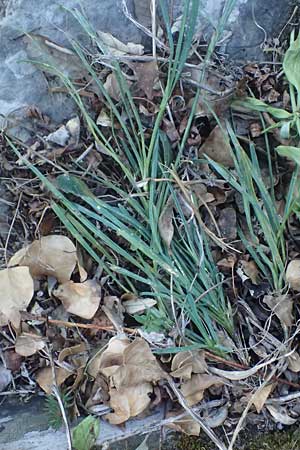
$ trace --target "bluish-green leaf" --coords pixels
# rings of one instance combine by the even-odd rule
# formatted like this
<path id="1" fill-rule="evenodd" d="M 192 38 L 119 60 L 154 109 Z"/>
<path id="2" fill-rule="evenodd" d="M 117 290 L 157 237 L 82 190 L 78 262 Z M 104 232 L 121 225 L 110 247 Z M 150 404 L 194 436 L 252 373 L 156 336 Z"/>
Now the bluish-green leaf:
<path id="1" fill-rule="evenodd" d="M 281 145 L 281 146 L 276 147 L 276 150 L 280 156 L 283 156 L 288 158 L 292 160 L 298 164 L 299 166 L 300 164 L 300 148 L 291 146 L 285 146 Z"/>

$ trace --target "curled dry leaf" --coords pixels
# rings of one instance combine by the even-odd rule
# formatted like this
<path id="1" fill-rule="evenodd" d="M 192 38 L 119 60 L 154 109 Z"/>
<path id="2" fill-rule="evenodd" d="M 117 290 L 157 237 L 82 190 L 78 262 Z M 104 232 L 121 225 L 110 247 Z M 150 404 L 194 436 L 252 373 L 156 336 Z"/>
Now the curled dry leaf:
<path id="1" fill-rule="evenodd" d="M 0 392 L 4 390 L 10 383 L 12 380 L 12 378 L 11 371 L 4 367 L 5 366 L 0 366 Z"/>
<path id="2" fill-rule="evenodd" d="M 29 304 L 33 296 L 34 290 L 34 284 L 28 267 L 15 267 L 6 269 L 0 271 L 0 288 L 1 292 L 0 303 L 0 326 L 7 325 L 9 321 L 17 328 L 20 326 L 20 311 L 25 310 Z"/>
<path id="3" fill-rule="evenodd" d="M 9 264 L 10 267 L 16 265 L 29 267 L 30 272 L 33 277 L 48 276 L 55 277 L 60 283 L 64 283 L 69 280 L 76 265 L 77 261 L 76 247 L 68 237 L 61 235 L 51 235 L 43 237 L 39 240 L 34 241 L 26 247 L 20 250 L 10 259 Z"/>
<path id="4" fill-rule="evenodd" d="M 160 235 L 163 241 L 167 246 L 169 249 L 174 235 L 173 216 L 173 212 L 174 204 L 173 200 L 170 196 L 160 215 L 158 223 L 158 227 Z"/>
<path id="5" fill-rule="evenodd" d="M 293 259 L 288 265 L 286 271 L 286 279 L 287 283 L 289 283 L 291 288 L 298 292 L 300 292 L 300 259 Z"/>
<path id="6" fill-rule="evenodd" d="M 166 427 L 187 435 L 192 436 L 199 436 L 201 428 L 199 423 L 193 419 L 187 414 L 183 417 L 176 419 L 174 416 L 181 414 L 183 411 L 180 412 L 176 411 L 169 411 L 167 414 L 167 418 L 169 419 L 174 417 L 174 421 L 170 423 L 166 424 Z"/>
<path id="7" fill-rule="evenodd" d="M 255 407 L 258 414 L 260 413 L 275 385 L 274 384 L 270 384 L 259 388 L 258 389 L 255 393 L 252 398 L 252 403 Z"/>
<path id="8" fill-rule="evenodd" d="M 104 53 L 116 56 L 121 56 L 126 54 L 141 55 L 144 53 L 144 49 L 143 45 L 138 44 L 130 43 L 125 44 L 116 38 L 112 34 L 99 31 L 97 33 L 99 37 L 102 42 L 101 46 Z"/>
<path id="9" fill-rule="evenodd" d="M 180 352 L 175 355 L 172 361 L 171 370 L 171 375 L 176 378 L 190 379 L 193 373 L 197 374 L 199 373 L 203 373 L 207 372 L 207 365 L 205 360 L 205 356 L 204 352 L 198 351 L 188 351 L 184 352 Z"/>
<path id="10" fill-rule="evenodd" d="M 154 383 L 165 377 L 165 374 L 159 365 L 148 344 L 143 338 L 137 338 L 124 349 L 122 365 L 112 374 L 112 384 L 118 389 L 125 387 L 134 386 L 141 383 L 152 382 Z"/>
<path id="11" fill-rule="evenodd" d="M 104 87 L 107 92 L 114 100 L 119 101 L 121 98 L 121 93 L 118 81 L 117 80 L 116 76 L 114 73 L 110 73 L 107 77 L 105 83 L 104 82 Z M 129 88 L 131 85 L 133 83 L 126 79 L 124 81 L 127 85 Z"/>
<path id="12" fill-rule="evenodd" d="M 102 309 L 105 314 L 110 321 L 116 329 L 117 330 L 121 333 L 122 333 L 122 329 L 124 318 L 124 308 L 120 300 L 117 296 L 105 296 L 103 300 L 103 304 Z"/>
<path id="13" fill-rule="evenodd" d="M 288 367 L 291 371 L 296 373 L 300 372 L 300 357 L 299 353 L 295 351 L 287 358 L 288 363 Z"/>
<path id="14" fill-rule="evenodd" d="M 106 112 L 103 108 L 97 118 L 96 123 L 98 125 L 105 127 L 112 127 L 112 123 L 111 116 L 109 116 L 107 112 Z"/>
<path id="15" fill-rule="evenodd" d="M 259 271 L 257 266 L 253 260 L 248 261 L 244 260 L 242 260 L 240 261 L 243 268 L 244 272 L 250 279 L 253 284 L 258 284 L 259 280 Z"/>
<path id="16" fill-rule="evenodd" d="M 242 380 L 254 375 L 258 371 L 263 368 L 275 361 L 277 361 L 275 357 L 263 363 L 257 365 L 249 369 L 244 370 L 232 371 L 228 371 L 216 368 L 217 367 L 209 367 L 209 370 L 213 373 L 220 376 L 233 381 L 237 381 Z"/>
<path id="17" fill-rule="evenodd" d="M 292 425 L 297 422 L 298 419 L 293 418 L 288 415 L 284 409 L 280 406 L 276 406 L 267 404 L 266 407 L 271 415 L 275 421 L 281 423 L 285 425 Z"/>
<path id="18" fill-rule="evenodd" d="M 229 138 L 225 129 L 221 129 L 217 124 L 199 150 L 200 155 L 206 155 L 215 161 L 227 167 L 233 167 L 234 163 L 231 152 L 231 146 L 230 148 Z"/>
<path id="19" fill-rule="evenodd" d="M 101 289 L 97 282 L 93 280 L 88 280 L 83 283 L 74 283 L 72 280 L 60 285 L 56 290 L 53 290 L 53 294 L 62 302 L 64 307 L 69 313 L 74 314 L 85 319 L 91 319 L 95 314 L 99 306 L 101 298 Z"/>
<path id="20" fill-rule="evenodd" d="M 156 305 L 157 303 L 158 302 L 154 299 L 150 298 L 138 298 L 130 300 L 124 301 L 123 300 L 122 304 L 125 309 L 126 313 L 130 314 L 131 315 L 143 312 L 148 309 Z"/>
<path id="21" fill-rule="evenodd" d="M 187 402 L 190 407 L 194 405 L 202 400 L 204 395 L 204 391 L 214 385 L 221 385 L 225 383 L 220 377 L 208 374 L 197 374 L 192 376 L 190 380 L 184 382 L 181 387 L 181 391 Z"/>
<path id="22" fill-rule="evenodd" d="M 36 353 L 41 350 L 45 347 L 45 342 L 43 338 L 39 335 L 36 334 L 23 332 L 20 336 L 17 337 L 15 344 L 15 351 L 20 355 L 25 357 L 30 356 Z"/>
<path id="23" fill-rule="evenodd" d="M 58 387 L 62 385 L 66 379 L 70 377 L 73 373 L 66 369 L 61 367 L 55 368 L 55 376 L 56 380 L 54 382 L 53 377 L 53 371 L 51 367 L 47 367 L 39 370 L 36 377 L 36 380 L 38 384 L 47 394 L 51 394 L 53 386 L 55 383 Z"/>
<path id="24" fill-rule="evenodd" d="M 122 365 L 123 361 L 123 354 L 125 349 L 129 346 L 130 342 L 127 337 L 123 336 L 124 337 L 114 337 L 110 339 L 107 349 L 95 355 L 90 361 L 87 367 L 87 371 L 92 377 L 96 378 L 99 372 L 107 377 L 109 377 Z"/>
<path id="25" fill-rule="evenodd" d="M 122 387 L 119 389 L 112 388 L 109 393 L 110 393 L 110 405 L 114 412 L 105 416 L 111 424 L 120 424 L 126 421 L 131 417 L 135 417 L 146 409 L 149 405 L 151 400 L 149 396 L 152 393 L 153 389 L 152 385 L 149 383 L 143 383 L 135 386 L 127 387 Z"/>
<path id="26" fill-rule="evenodd" d="M 268 305 L 268 306 L 276 315 L 280 321 L 283 327 L 290 327 L 294 324 L 293 307 L 293 301 L 290 295 L 280 295 L 276 296 L 268 295 L 264 295 L 263 302 Z"/>

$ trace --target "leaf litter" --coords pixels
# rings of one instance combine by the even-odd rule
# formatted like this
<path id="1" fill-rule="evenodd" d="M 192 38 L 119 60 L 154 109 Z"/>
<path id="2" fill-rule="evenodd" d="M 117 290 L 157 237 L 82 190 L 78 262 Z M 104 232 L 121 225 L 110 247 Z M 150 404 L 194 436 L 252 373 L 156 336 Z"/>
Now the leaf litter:
<path id="1" fill-rule="evenodd" d="M 34 123 L 43 122 L 43 129 L 26 150 L 26 157 L 40 168 L 46 177 L 40 186 L 31 178 L 19 208 L 31 225 L 27 234 L 23 233 L 19 215 L 15 225 L 22 239 L 12 229 L 9 252 L 0 274 L 0 316 L 2 355 L 0 371 L 0 391 L 12 390 L 14 376 L 29 397 L 33 387 L 50 395 L 57 391 L 73 393 L 76 413 L 101 415 L 112 424 L 120 425 L 134 417 L 151 413 L 158 405 L 167 405 L 165 426 L 197 437 L 203 427 L 221 449 L 219 426 L 234 434 L 231 423 L 246 419 L 265 430 L 295 424 L 299 417 L 298 380 L 300 357 L 297 350 L 299 273 L 299 200 L 291 194 L 299 187 L 293 164 L 298 162 L 290 95 L 271 64 L 245 66 L 241 81 L 216 57 L 214 63 L 218 70 L 208 69 L 202 78 L 203 63 L 192 49 L 181 80 L 175 87 L 159 126 L 163 156 L 157 164 L 161 170 L 143 178 L 136 167 L 137 177 L 120 176 L 116 153 L 125 168 L 132 163 L 130 154 L 121 149 L 120 142 L 133 147 L 126 129 L 134 129 L 133 138 L 141 137 L 139 151 L 150 142 L 156 118 L 159 114 L 167 77 L 165 55 L 145 61 L 137 59 L 148 52 L 142 45 L 122 42 L 110 34 L 97 31 L 98 45 L 103 55 L 118 59 L 124 83 L 120 85 L 120 72 L 101 64 L 101 54 L 97 55 L 98 75 L 112 103 L 96 90 L 76 53 L 52 43 L 42 36 L 31 36 L 28 45 L 34 57 L 44 52 L 46 59 L 53 58 L 71 78 L 81 80 L 80 98 L 85 98 L 98 126 L 115 153 L 84 126 L 81 114 L 56 127 L 40 111 L 30 112 Z M 52 160 L 63 174 L 73 167 L 74 154 L 82 177 L 96 198 L 101 200 L 93 212 L 94 226 L 102 232 L 102 239 L 89 238 L 84 227 L 87 211 L 80 201 L 74 218 L 69 212 L 59 216 L 65 228 L 47 215 L 48 208 L 55 205 L 47 183 L 56 182 L 51 174 Z M 145 261 L 163 248 L 179 270 L 169 270 L 168 289 L 163 291 L 168 306 L 165 312 L 150 276 L 146 290 L 142 265 L 134 266 L 141 250 Z M 215 294 L 230 306 L 236 328 L 230 331 L 222 326 L 216 308 L 210 324 L 217 344 L 210 348 L 194 339 L 202 325 L 194 311 L 199 305 L 208 307 Z M 138 213 L 136 198 L 151 199 L 153 184 L 170 183 L 151 211 L 151 225 L 156 232 L 149 248 L 144 249 L 148 231 Z M 122 215 L 130 222 L 140 220 L 133 237 L 140 233 L 145 241 L 126 240 L 126 229 L 113 234 L 108 225 L 109 204 L 116 208 L 123 205 L 115 226 Z M 73 432 L 74 448 L 85 446 L 81 438 L 89 435 L 92 445 L 98 432 L 98 420 L 88 415 Z M 194 275 L 203 265 L 203 251 L 209 247 L 212 256 L 201 276 L 211 276 L 210 267 L 219 273 L 214 283 L 205 280 L 205 290 L 193 298 Z M 12 190 L 17 195 L 18 177 L 27 168 L 21 156 L 16 164 L 8 146 L 3 155 Z M 288 81 L 299 90 L 299 79 L 294 67 L 300 41 L 297 37 L 286 54 L 283 67 Z M 151 26 L 148 2 L 141 6 L 137 0 L 135 7 L 144 26 Z M 151 270 L 160 284 L 166 277 L 165 265 L 154 260 Z M 140 123 L 123 100 L 124 89 L 133 93 L 127 100 L 135 104 L 140 114 Z M 182 287 L 173 282 L 183 272 L 191 296 L 182 297 Z M 95 259 L 86 249 L 86 238 L 101 255 Z M 276 166 L 266 153 L 275 147 L 280 160 Z M 226 121 L 232 103 L 231 112 L 239 142 Z M 72 227 L 83 232 L 81 239 L 66 233 Z M 172 32 L 176 38 L 183 17 L 173 23 Z M 206 94 L 197 98 L 196 85 L 201 83 Z M 195 115 L 189 130 L 188 123 L 195 99 Z M 105 236 L 114 241 L 114 247 L 107 250 Z M 127 285 L 127 273 L 133 270 L 135 278 Z M 78 191 L 82 200 L 93 198 L 86 192 Z M 246 86 L 250 87 L 255 97 L 246 97 Z M 103 225 L 97 215 L 99 208 L 106 221 Z M 188 245 L 198 251 L 189 256 Z M 129 263 L 125 258 L 125 250 L 132 255 Z M 185 145 L 179 148 L 187 129 Z M 193 414 L 197 408 L 203 408 L 201 414 Z M 173 164 L 179 154 L 180 166 Z M 117 122 L 115 108 L 122 119 Z M 178 178 L 169 175 L 176 169 Z M 119 194 L 125 186 L 126 197 Z M 193 271 L 191 284 L 188 271 Z M 191 228 L 198 221 L 200 228 Z M 192 265 L 184 267 L 189 258 Z"/>

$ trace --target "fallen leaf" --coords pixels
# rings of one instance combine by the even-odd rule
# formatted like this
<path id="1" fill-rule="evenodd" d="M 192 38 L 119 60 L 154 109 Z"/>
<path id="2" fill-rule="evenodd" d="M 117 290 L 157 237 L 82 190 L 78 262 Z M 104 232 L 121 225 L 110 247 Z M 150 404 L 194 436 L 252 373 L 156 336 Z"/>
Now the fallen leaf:
<path id="1" fill-rule="evenodd" d="M 193 419 L 187 414 L 179 419 L 176 419 L 174 416 L 181 414 L 181 412 L 175 411 L 176 412 L 170 411 L 169 410 L 166 417 L 169 419 L 174 417 L 174 421 L 171 422 L 166 424 L 165 426 L 178 432 L 183 433 L 190 436 L 199 436 L 201 429 L 200 424 L 196 421 Z"/>
<path id="2" fill-rule="evenodd" d="M 174 203 L 172 197 L 169 197 L 169 198 L 160 215 L 158 223 L 158 227 L 161 238 L 168 248 L 170 248 L 174 233 L 173 218 L 173 213 Z"/>
<path id="3" fill-rule="evenodd" d="M 17 328 L 20 326 L 20 311 L 25 310 L 29 304 L 34 294 L 34 283 L 29 271 L 28 267 L 16 267 L 5 269 L 0 271 L 0 288 L 1 292 L 0 303 L 0 327 L 7 325 L 10 321 Z"/>
<path id="4" fill-rule="evenodd" d="M 108 318 L 110 321 L 119 332 L 122 333 L 122 329 L 124 318 L 124 308 L 122 304 L 120 299 L 116 296 L 105 296 L 103 300 L 102 310 Z"/>
<path id="5" fill-rule="evenodd" d="M 143 45 L 138 44 L 130 43 L 125 44 L 116 38 L 112 34 L 99 31 L 97 33 L 101 41 L 102 50 L 104 54 L 108 54 L 116 56 L 120 56 L 128 54 L 137 55 L 141 55 L 144 53 L 144 49 Z"/>
<path id="6" fill-rule="evenodd" d="M 104 87 L 107 92 L 114 100 L 119 101 L 121 98 L 121 92 L 120 87 L 115 74 L 114 73 L 110 73 L 107 77 L 105 83 L 104 82 Z M 124 81 L 127 85 L 129 87 L 131 86 L 132 82 L 126 79 Z"/>
<path id="7" fill-rule="evenodd" d="M 250 279 L 253 284 L 258 284 L 259 280 L 259 271 L 257 266 L 253 260 L 248 261 L 244 260 L 239 261 L 241 262 L 244 272 Z"/>
<path id="8" fill-rule="evenodd" d="M 95 314 L 100 305 L 101 297 L 101 288 L 97 282 L 93 280 L 88 280 L 83 283 L 75 283 L 72 281 L 67 281 L 66 283 L 59 285 L 57 289 L 53 291 L 53 295 L 59 299 L 63 304 L 64 307 L 69 313 L 74 314 L 85 319 L 91 319 Z"/>
<path id="9" fill-rule="evenodd" d="M 216 428 L 222 425 L 226 419 L 228 415 L 228 408 L 229 407 L 225 406 L 214 411 L 214 413 L 204 417 L 205 422 L 208 427 L 212 428 Z"/>
<path id="10" fill-rule="evenodd" d="M 131 315 L 143 312 L 148 309 L 149 309 L 157 304 L 157 300 L 150 298 L 137 298 L 131 300 L 123 301 L 122 304 L 125 309 L 126 313 L 130 314 Z"/>
<path id="11" fill-rule="evenodd" d="M 294 351 L 287 359 L 288 363 L 288 367 L 291 371 L 296 373 L 300 372 L 300 356 L 298 352 Z"/>
<path id="12" fill-rule="evenodd" d="M 172 361 L 170 374 L 175 378 L 190 379 L 193 373 L 197 374 L 199 373 L 203 373 L 207 372 L 207 364 L 206 364 L 204 352 L 198 351 L 188 351 L 184 352 L 180 352 L 175 355 Z"/>
<path id="13" fill-rule="evenodd" d="M 46 367 L 48 368 L 43 368 L 38 371 L 36 378 L 36 380 L 38 384 L 47 394 L 51 394 L 53 386 L 54 385 L 55 385 L 53 378 L 53 371 L 51 367 Z M 66 369 L 61 367 L 57 367 L 59 368 L 55 368 L 55 372 L 56 384 L 58 387 L 62 385 L 66 379 L 70 377 L 73 373 Z"/>
<path id="14" fill-rule="evenodd" d="M 64 283 L 69 280 L 73 272 L 77 262 L 76 248 L 72 241 L 68 237 L 61 235 L 51 235 L 43 237 L 39 240 L 34 241 L 26 247 L 20 250 L 10 259 L 9 264 L 10 267 L 15 265 L 24 266 L 28 266 L 32 277 L 49 276 L 55 277 L 60 283 Z"/>
<path id="15" fill-rule="evenodd" d="M 25 357 L 30 356 L 36 353 L 41 350 L 45 347 L 45 341 L 41 336 L 36 334 L 23 332 L 22 334 L 17 337 L 15 344 L 15 351 L 20 355 Z"/>
<path id="16" fill-rule="evenodd" d="M 0 392 L 3 391 L 9 385 L 12 380 L 12 378 L 11 371 L 4 367 L 5 366 L 0 366 Z"/>
<path id="17" fill-rule="evenodd" d="M 81 421 L 72 431 L 72 447 L 76 450 L 91 450 L 94 446 L 98 437 L 100 430 L 100 423 L 98 418 L 90 415 Z"/>
<path id="18" fill-rule="evenodd" d="M 78 145 L 80 136 L 80 120 L 78 116 L 76 116 L 68 121 L 66 124 L 66 128 L 69 133 L 71 139 L 69 140 L 69 144 Z"/>
<path id="19" fill-rule="evenodd" d="M 100 353 L 96 354 L 91 360 L 88 364 L 87 369 L 88 373 L 95 378 L 99 372 L 107 377 L 109 377 L 122 365 L 123 361 L 123 357 L 124 351 L 130 344 L 129 338 L 125 337 L 114 337 L 110 339 L 107 349 Z"/>
<path id="20" fill-rule="evenodd" d="M 152 353 L 149 345 L 143 338 L 137 338 L 124 349 L 122 365 L 112 374 L 112 383 L 118 390 L 122 387 L 134 386 L 143 383 L 152 382 L 156 382 L 165 377 L 165 374 L 159 365 L 155 357 Z"/>
<path id="21" fill-rule="evenodd" d="M 227 132 L 218 125 L 216 125 L 214 129 L 213 129 L 204 143 L 199 150 L 199 156 L 203 155 L 205 154 L 216 162 L 221 164 L 227 167 L 233 167 L 234 163 L 231 152 L 231 147 L 229 142 L 229 138 Z"/>
<path id="22" fill-rule="evenodd" d="M 293 307 L 293 301 L 290 295 L 264 295 L 263 301 L 272 311 L 277 316 L 281 323 L 283 327 L 290 327 L 294 324 Z"/>
<path id="23" fill-rule="evenodd" d="M 109 393 L 110 393 L 110 399 L 109 403 L 114 412 L 106 415 L 105 417 L 108 419 L 111 424 L 120 424 L 126 421 L 131 417 L 135 417 L 146 409 L 149 405 L 151 401 L 149 394 L 151 394 L 153 390 L 152 384 L 148 383 L 144 383 L 134 386 L 126 387 L 122 387 L 118 389 L 112 388 Z"/>
<path id="24" fill-rule="evenodd" d="M 112 127 L 112 122 L 111 117 L 103 108 L 97 118 L 96 123 L 98 125 L 105 127 Z"/>
<path id="25" fill-rule="evenodd" d="M 216 368 L 217 367 L 209 367 L 209 370 L 213 373 L 217 375 L 233 381 L 237 381 L 242 380 L 248 378 L 256 373 L 261 369 L 265 367 L 275 361 L 276 361 L 276 358 L 273 358 L 263 363 L 259 364 L 249 369 L 234 371 L 228 371 Z"/>
<path id="26" fill-rule="evenodd" d="M 137 87 L 144 92 L 149 100 L 153 100 L 153 91 L 156 83 L 158 79 L 158 68 L 157 63 L 154 59 L 154 61 L 138 63 L 130 64 L 130 67 L 133 69 L 137 79 Z"/>
<path id="27" fill-rule="evenodd" d="M 285 425 L 292 425 L 297 422 L 298 419 L 293 418 L 288 415 L 280 406 L 278 408 L 272 405 L 267 404 L 266 407 L 270 413 L 271 415 L 275 420 L 275 422 L 277 422 L 281 423 Z"/>
<path id="28" fill-rule="evenodd" d="M 208 374 L 198 374 L 196 375 L 192 375 L 191 379 L 183 383 L 180 389 L 187 402 L 188 406 L 193 406 L 202 400 L 204 395 L 204 391 L 214 385 L 221 385 L 225 383 L 220 377 Z"/>
<path id="29" fill-rule="evenodd" d="M 252 398 L 252 403 L 255 407 L 258 414 L 260 413 L 265 403 L 268 398 L 274 387 L 274 384 L 270 384 L 263 387 L 259 388 L 258 389 L 255 393 Z"/>
<path id="30" fill-rule="evenodd" d="M 70 137 L 70 135 L 67 129 L 63 124 L 62 126 L 55 131 L 51 133 L 46 137 L 46 141 L 56 144 L 60 146 L 65 146 L 67 143 Z"/>
<path id="31" fill-rule="evenodd" d="M 289 283 L 291 288 L 296 291 L 300 293 L 300 259 L 293 259 L 288 265 L 286 271 L 286 279 L 287 283 Z"/>

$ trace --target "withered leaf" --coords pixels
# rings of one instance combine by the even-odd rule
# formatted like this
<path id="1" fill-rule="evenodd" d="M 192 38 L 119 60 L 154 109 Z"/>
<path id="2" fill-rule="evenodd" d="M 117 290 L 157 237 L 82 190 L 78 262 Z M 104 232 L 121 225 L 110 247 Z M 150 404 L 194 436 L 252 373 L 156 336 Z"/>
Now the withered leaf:
<path id="1" fill-rule="evenodd" d="M 23 332 L 22 334 L 17 337 L 15 344 L 15 351 L 20 355 L 25 357 L 30 356 L 36 353 L 40 350 L 42 350 L 45 346 L 45 340 L 39 335 L 33 333 L 29 333 Z"/>
<path id="2" fill-rule="evenodd" d="M 7 325 L 9 321 L 18 329 L 20 322 L 20 311 L 25 310 L 29 304 L 33 296 L 34 290 L 34 285 L 32 277 L 30 274 L 28 267 L 16 267 L 5 269 L 0 271 L 0 287 L 1 291 L 0 304 L 0 326 Z"/>
<path id="3" fill-rule="evenodd" d="M 257 413 L 260 413 L 265 403 L 268 398 L 274 387 L 274 384 L 269 384 L 258 389 L 255 393 L 252 398 L 252 402 L 254 405 L 257 411 Z"/>
<path id="4" fill-rule="evenodd" d="M 111 34 L 100 31 L 97 32 L 102 44 L 101 46 L 104 53 L 109 54 L 116 56 L 121 56 L 126 54 L 141 55 L 144 53 L 144 49 L 143 45 L 131 43 L 131 42 L 125 44 L 119 40 Z"/>
<path id="5" fill-rule="evenodd" d="M 197 374 L 198 373 L 205 373 L 207 370 L 207 364 L 206 364 L 204 352 L 198 351 L 187 351 L 185 352 L 180 352 L 175 355 L 172 361 L 171 368 L 171 375 L 176 378 L 190 379 L 193 373 Z"/>
<path id="6" fill-rule="evenodd" d="M 146 409 L 149 405 L 151 400 L 149 396 L 152 393 L 153 389 L 152 385 L 149 383 L 144 383 L 134 386 L 126 387 L 122 387 L 119 389 L 112 388 L 109 393 L 110 395 L 110 401 L 109 403 L 114 412 L 105 416 L 111 424 L 120 424 L 126 421 L 131 417 L 135 417 Z"/>
<path id="7" fill-rule="evenodd" d="M 229 142 L 229 138 L 225 129 L 221 129 L 217 124 L 199 150 L 200 156 L 205 154 L 216 162 L 221 164 L 227 167 L 233 167 L 234 163 L 231 152 L 231 147 Z"/>
<path id="8" fill-rule="evenodd" d="M 279 319 L 283 327 L 288 327 L 292 326 L 294 322 L 293 309 L 293 301 L 290 295 L 264 295 L 263 302 L 268 305 L 268 306 L 275 314 Z"/>
<path id="9" fill-rule="evenodd" d="M 55 382 L 53 378 L 53 372 L 51 367 L 47 367 L 39 370 L 36 377 L 36 380 L 39 385 L 47 394 L 51 394 L 53 386 Z M 58 387 L 63 384 L 64 381 L 73 374 L 73 373 L 66 369 L 61 367 L 57 367 L 59 368 L 55 368 L 55 373 L 56 383 Z"/>
<path id="10" fill-rule="evenodd" d="M 187 435 L 192 436 L 199 436 L 201 428 L 199 423 L 193 419 L 187 414 L 183 417 L 176 419 L 176 417 L 175 416 L 180 414 L 180 412 L 176 411 L 171 411 L 167 413 L 167 418 L 173 418 L 174 416 L 174 421 L 170 423 L 166 424 L 166 427 Z"/>
<path id="11" fill-rule="evenodd" d="M 173 217 L 173 213 L 174 203 L 172 197 L 169 197 L 169 198 L 160 215 L 158 223 L 158 227 L 160 235 L 162 239 L 169 249 L 174 235 Z"/>
<path id="12" fill-rule="evenodd" d="M 58 286 L 57 290 L 53 290 L 53 294 L 62 302 L 67 311 L 80 317 L 87 319 L 91 319 L 95 314 L 99 306 L 101 298 L 101 289 L 98 283 L 93 280 L 88 280 L 83 283 L 75 283 L 72 281 L 68 281 Z"/>
<path id="13" fill-rule="evenodd" d="M 9 264 L 10 267 L 16 265 L 29 267 L 30 272 L 33 277 L 48 276 L 55 277 L 61 284 L 69 280 L 77 262 L 76 248 L 72 241 L 68 237 L 61 235 L 50 235 L 48 236 L 44 236 L 39 240 L 34 241 L 26 247 L 20 250 L 10 259 Z"/>
<path id="14" fill-rule="evenodd" d="M 158 79 L 158 67 L 156 61 L 152 61 L 148 62 L 136 63 L 130 65 L 133 69 L 137 78 L 137 85 L 146 95 L 149 100 L 153 100 L 153 93 L 154 87 Z"/>
<path id="15" fill-rule="evenodd" d="M 123 301 L 122 304 L 125 309 L 126 313 L 130 314 L 131 315 L 135 314 L 140 313 L 148 309 L 149 309 L 157 304 L 157 300 L 150 298 L 144 298 L 139 298 L 133 299 L 131 300 Z"/>
<path id="16" fill-rule="evenodd" d="M 204 395 L 204 391 L 214 385 L 221 385 L 225 383 L 220 377 L 208 374 L 197 374 L 192 376 L 190 380 L 184 382 L 181 387 L 181 391 L 187 402 L 190 407 L 194 405 L 202 400 Z"/>
<path id="17" fill-rule="evenodd" d="M 125 337 L 114 337 L 110 339 L 107 349 L 93 357 L 89 363 L 87 370 L 89 374 L 95 378 L 99 372 L 109 378 L 123 363 L 123 357 L 124 351 L 130 344 L 129 338 Z"/>
<path id="18" fill-rule="evenodd" d="M 287 283 L 289 283 L 291 288 L 298 292 L 300 292 L 300 259 L 293 259 L 288 265 L 286 271 L 286 279 Z"/>

